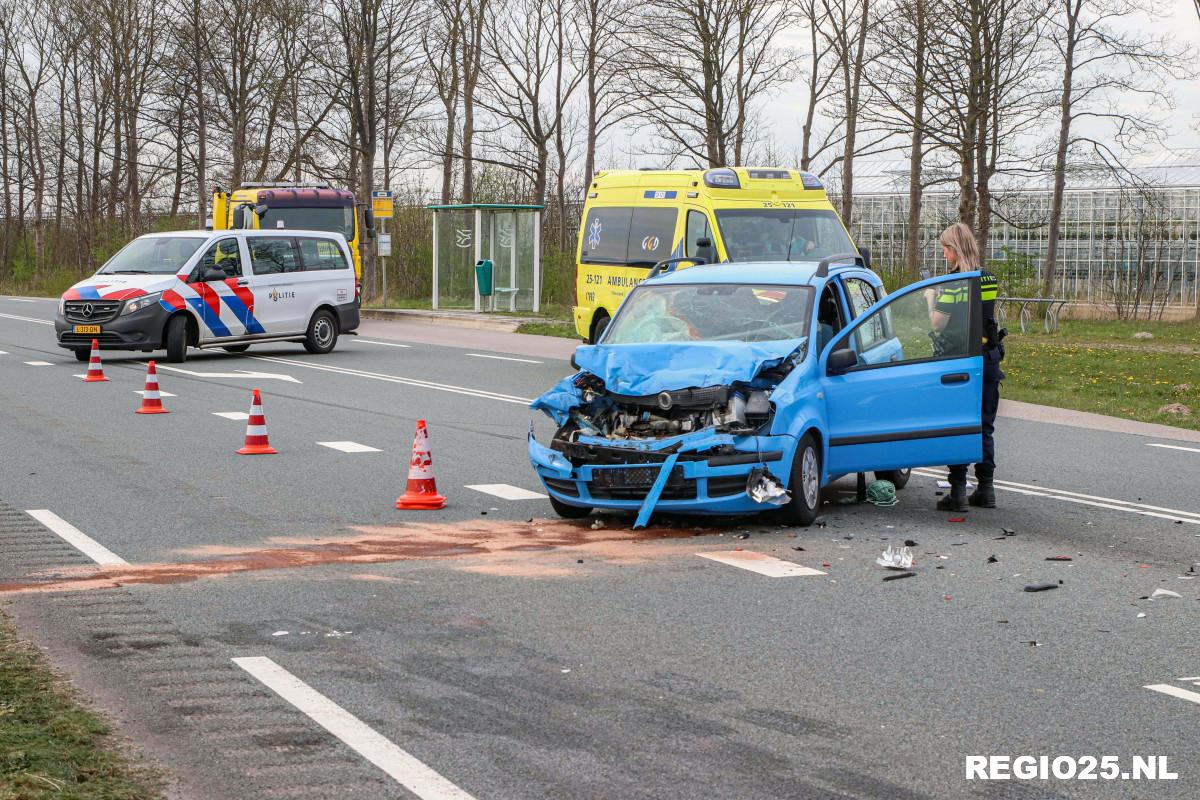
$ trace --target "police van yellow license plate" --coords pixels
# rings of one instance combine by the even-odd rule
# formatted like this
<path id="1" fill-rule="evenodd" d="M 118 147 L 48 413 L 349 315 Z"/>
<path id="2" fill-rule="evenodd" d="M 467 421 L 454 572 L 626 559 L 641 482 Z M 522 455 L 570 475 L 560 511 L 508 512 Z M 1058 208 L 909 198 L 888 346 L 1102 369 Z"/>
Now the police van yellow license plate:
<path id="1" fill-rule="evenodd" d="M 74 333 L 79 334 L 97 334 L 101 333 L 101 325 L 74 325 Z"/>

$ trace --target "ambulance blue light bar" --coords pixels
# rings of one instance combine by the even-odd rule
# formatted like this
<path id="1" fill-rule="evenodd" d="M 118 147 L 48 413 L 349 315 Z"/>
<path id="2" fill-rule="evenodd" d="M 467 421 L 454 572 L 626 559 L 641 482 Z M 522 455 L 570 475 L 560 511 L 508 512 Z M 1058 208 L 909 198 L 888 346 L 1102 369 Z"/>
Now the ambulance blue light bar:
<path id="1" fill-rule="evenodd" d="M 736 173 L 731 169 L 723 168 L 709 170 L 705 173 L 704 178 L 706 186 L 713 188 L 731 188 L 736 189 L 740 188 L 740 182 Z"/>
<path id="2" fill-rule="evenodd" d="M 809 172 L 801 171 L 800 173 L 803 189 L 823 189 L 823 183 L 817 176 Z"/>

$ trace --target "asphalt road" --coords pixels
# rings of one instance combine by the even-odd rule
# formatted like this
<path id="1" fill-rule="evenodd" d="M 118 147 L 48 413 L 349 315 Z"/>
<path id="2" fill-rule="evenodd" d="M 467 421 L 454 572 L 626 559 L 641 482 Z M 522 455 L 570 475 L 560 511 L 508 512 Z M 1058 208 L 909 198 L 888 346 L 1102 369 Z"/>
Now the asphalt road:
<path id="1" fill-rule="evenodd" d="M 119 717 L 125 732 L 177 775 L 177 797 L 714 798 L 1197 797 L 1200 793 L 1200 676 L 1196 626 L 1200 548 L 1200 445 L 1187 436 L 1146 436 L 1004 417 L 999 424 L 1000 510 L 972 510 L 961 523 L 933 510 L 937 476 L 916 474 L 895 508 L 828 504 L 821 527 L 788 530 L 766 516 L 722 522 L 670 519 L 636 536 L 623 517 L 601 516 L 604 527 L 556 521 L 545 498 L 511 499 L 466 487 L 497 484 L 541 494 L 523 447 L 529 421 L 549 430 L 524 404 L 569 370 L 562 341 L 374 322 L 327 357 L 309 356 L 297 345 L 262 345 L 241 356 L 204 352 L 159 373 L 169 415 L 135 416 L 146 366 L 141 356 L 105 354 L 106 384 L 81 383 L 82 365 L 53 345 L 50 301 L 0 300 L 0 603 L 94 701 Z M 965 780 L 966 756 L 1118 756 L 1125 771 L 1137 756 L 1165 756 L 1177 780 Z M 416 419 L 427 419 L 444 511 L 397 512 Z M 216 415 L 248 411 L 251 387 L 262 388 L 274 457 L 237 457 L 245 422 Z M 916 577 L 888 582 L 874 560 L 886 545 L 916 540 Z M 697 554 L 747 561 L 760 553 L 821 574 L 771 577 Z M 125 563 L 102 565 L 63 538 L 60 519 Z M 328 442 L 353 442 L 376 450 L 343 453 Z M 1022 587 L 1044 581 L 1059 588 L 1030 594 Z M 846 482 L 826 493 L 831 502 L 853 489 Z M 1160 587 L 1178 598 L 1142 600 Z"/>

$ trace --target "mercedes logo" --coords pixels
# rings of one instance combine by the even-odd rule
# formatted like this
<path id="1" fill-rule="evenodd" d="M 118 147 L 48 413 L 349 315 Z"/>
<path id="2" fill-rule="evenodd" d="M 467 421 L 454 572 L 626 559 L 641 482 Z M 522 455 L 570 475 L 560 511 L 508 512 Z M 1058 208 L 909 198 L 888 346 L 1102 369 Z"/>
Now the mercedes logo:
<path id="1" fill-rule="evenodd" d="M 93 316 L 94 310 L 92 303 L 87 303 L 83 305 L 81 312 L 82 316 L 89 318 Z"/>

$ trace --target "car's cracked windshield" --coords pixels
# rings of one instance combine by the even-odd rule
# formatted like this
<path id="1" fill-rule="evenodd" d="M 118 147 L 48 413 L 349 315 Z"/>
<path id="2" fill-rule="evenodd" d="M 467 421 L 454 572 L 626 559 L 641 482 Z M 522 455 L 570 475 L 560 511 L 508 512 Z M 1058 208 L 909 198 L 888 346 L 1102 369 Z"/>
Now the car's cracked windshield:
<path id="1" fill-rule="evenodd" d="M 759 342 L 802 338 L 808 335 L 812 293 L 811 286 L 795 286 L 736 284 L 682 284 L 674 285 L 640 286 L 632 292 L 604 336 L 602 344 L 623 344 L 702 341 L 726 341 Z"/>
<path id="2" fill-rule="evenodd" d="M 718 224 L 730 261 L 817 261 L 828 256 L 857 252 L 834 212 L 829 210 L 789 209 L 730 209 L 715 211 Z"/>

